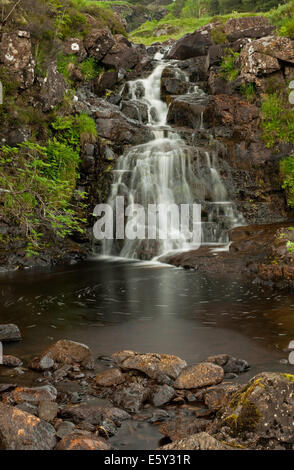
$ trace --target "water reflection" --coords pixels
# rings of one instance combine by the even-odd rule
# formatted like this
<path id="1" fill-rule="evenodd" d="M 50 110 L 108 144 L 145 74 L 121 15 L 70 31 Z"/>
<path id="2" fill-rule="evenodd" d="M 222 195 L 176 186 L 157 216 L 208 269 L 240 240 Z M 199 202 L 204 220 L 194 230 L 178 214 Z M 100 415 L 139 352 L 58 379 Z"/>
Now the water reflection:
<path id="1" fill-rule="evenodd" d="M 294 296 L 274 292 L 236 280 L 232 282 L 219 279 L 210 280 L 192 272 L 157 264 L 116 261 L 97 260 L 78 266 L 35 273 L 31 272 L 8 274 L 0 278 L 0 323 L 15 322 L 22 328 L 24 341 L 18 345 L 8 345 L 8 350 L 27 356 L 37 353 L 53 341 L 63 337 L 85 342 L 98 354 L 109 354 L 124 348 L 140 350 L 173 353 L 180 355 L 190 362 L 203 359 L 208 355 L 224 352 L 242 357 L 255 364 L 279 364 L 280 360 L 288 357 L 288 353 L 283 351 L 294 336 Z"/>

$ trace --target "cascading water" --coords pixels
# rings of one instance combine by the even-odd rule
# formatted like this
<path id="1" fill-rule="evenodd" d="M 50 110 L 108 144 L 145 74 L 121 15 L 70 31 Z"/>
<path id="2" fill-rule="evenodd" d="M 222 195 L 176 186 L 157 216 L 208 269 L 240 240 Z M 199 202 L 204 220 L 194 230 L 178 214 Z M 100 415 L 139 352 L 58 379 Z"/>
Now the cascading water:
<path id="1" fill-rule="evenodd" d="M 187 230 L 170 218 L 166 237 L 161 237 L 156 218 L 143 220 L 136 210 L 136 205 L 143 206 L 147 215 L 149 204 L 163 205 L 204 203 L 206 217 L 201 229 L 202 233 L 202 243 L 223 244 L 228 243 L 227 229 L 242 224 L 242 219 L 228 199 L 226 190 L 217 170 L 216 156 L 198 151 L 195 147 L 187 145 L 167 123 L 168 105 L 161 100 L 161 75 L 167 63 L 160 61 L 148 78 L 128 82 L 128 98 L 139 105 L 147 105 L 148 115 L 148 124 L 152 129 L 155 139 L 145 144 L 134 146 L 117 160 L 111 194 L 107 203 L 115 210 L 117 197 L 122 195 L 129 212 L 126 218 L 127 225 L 135 231 L 140 227 L 145 235 L 142 239 L 104 240 L 103 245 L 103 254 L 139 259 L 150 259 L 173 250 L 179 251 L 193 248 Z M 197 87 L 190 85 L 189 92 L 201 96 L 205 93 Z M 157 235 L 151 239 L 146 235 L 152 232 Z M 176 69 L 176 74 L 183 75 L 182 71 Z"/>

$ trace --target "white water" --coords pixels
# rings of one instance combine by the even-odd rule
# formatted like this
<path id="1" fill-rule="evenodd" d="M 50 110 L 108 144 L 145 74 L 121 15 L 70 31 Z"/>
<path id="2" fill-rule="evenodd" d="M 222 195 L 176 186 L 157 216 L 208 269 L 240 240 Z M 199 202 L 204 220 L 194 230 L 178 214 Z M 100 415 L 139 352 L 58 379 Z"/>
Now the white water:
<path id="1" fill-rule="evenodd" d="M 148 125 L 152 127 L 154 139 L 148 143 L 133 147 L 118 159 L 114 173 L 114 181 L 108 202 L 115 210 L 116 196 L 125 196 L 125 206 L 130 206 L 135 209 L 135 204 L 139 204 L 144 207 L 147 215 L 149 204 L 192 204 L 199 201 L 205 201 L 207 215 L 202 224 L 202 243 L 228 244 L 227 228 L 242 224 L 242 219 L 228 199 L 227 192 L 218 172 L 216 156 L 208 153 L 198 152 L 197 148 L 188 146 L 166 123 L 168 107 L 160 98 L 160 87 L 162 71 L 167 64 L 160 62 L 148 78 L 128 82 L 129 98 L 147 105 L 148 109 Z M 173 250 L 181 251 L 193 248 L 185 230 L 180 229 L 170 220 L 168 235 L 165 239 L 160 239 L 160 232 L 154 220 L 142 221 L 135 210 L 133 216 L 126 217 L 127 224 L 133 228 L 143 226 L 146 239 L 105 240 L 103 247 L 103 255 L 116 255 L 127 258 L 140 259 L 150 259 Z M 197 86 L 191 85 L 190 92 L 196 93 L 200 96 L 204 94 Z M 147 239 L 148 230 L 152 232 L 153 228 L 157 235 L 156 240 Z M 178 71 L 179 76 L 184 72 Z"/>

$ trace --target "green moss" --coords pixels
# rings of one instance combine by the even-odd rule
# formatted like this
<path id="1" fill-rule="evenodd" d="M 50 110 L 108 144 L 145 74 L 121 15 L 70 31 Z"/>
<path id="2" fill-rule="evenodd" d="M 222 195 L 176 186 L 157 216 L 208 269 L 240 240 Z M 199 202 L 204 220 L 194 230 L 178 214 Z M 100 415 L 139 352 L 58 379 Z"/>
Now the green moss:
<path id="1" fill-rule="evenodd" d="M 283 142 L 292 143 L 294 140 L 294 125 L 293 110 L 288 101 L 288 97 L 281 93 L 274 92 L 265 96 L 262 102 L 262 108 L 261 106 L 262 116 L 261 127 L 263 131 L 263 138 L 268 148 L 272 147 Z"/>
<path id="2" fill-rule="evenodd" d="M 242 84 L 240 88 L 240 91 L 243 96 L 250 102 L 254 101 L 254 100 L 256 96 L 256 89 L 255 84 L 250 82 L 251 83 Z"/>
<path id="3" fill-rule="evenodd" d="M 223 27 L 219 26 L 211 30 L 211 36 L 215 44 L 217 44 L 221 45 L 226 43 L 227 41 L 227 37 L 223 29 Z"/>
<path id="4" fill-rule="evenodd" d="M 288 381 L 293 382 L 294 382 L 294 375 L 292 374 L 282 374 Z"/>

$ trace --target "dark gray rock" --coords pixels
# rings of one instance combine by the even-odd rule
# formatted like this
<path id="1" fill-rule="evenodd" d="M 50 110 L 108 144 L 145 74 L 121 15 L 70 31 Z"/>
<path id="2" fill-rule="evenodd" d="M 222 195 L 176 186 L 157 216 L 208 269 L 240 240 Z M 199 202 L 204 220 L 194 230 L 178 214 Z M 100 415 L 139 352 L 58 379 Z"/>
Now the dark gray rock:
<path id="1" fill-rule="evenodd" d="M 4 325 L 0 325 L 0 340 L 1 342 L 20 341 L 21 339 L 21 334 L 19 329 L 17 325 L 13 324 L 2 324 Z"/>

